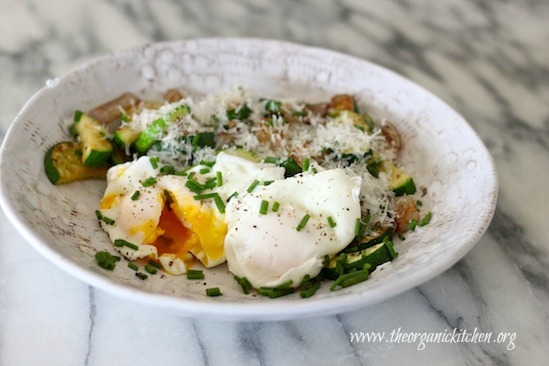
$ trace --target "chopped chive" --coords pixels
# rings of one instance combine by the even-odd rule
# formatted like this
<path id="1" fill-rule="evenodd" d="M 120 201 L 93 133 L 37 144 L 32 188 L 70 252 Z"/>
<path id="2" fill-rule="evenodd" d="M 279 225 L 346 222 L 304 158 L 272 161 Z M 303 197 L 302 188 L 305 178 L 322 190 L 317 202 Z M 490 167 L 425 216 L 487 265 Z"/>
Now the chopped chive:
<path id="1" fill-rule="evenodd" d="M 115 239 L 114 244 L 114 246 L 119 247 L 121 247 L 125 246 L 130 248 L 134 250 L 136 250 L 138 249 L 138 245 L 131 243 L 123 239 Z"/>
<path id="2" fill-rule="evenodd" d="M 357 218 L 355 224 L 355 230 L 354 228 L 355 237 L 359 238 L 362 235 L 363 231 L 363 225 L 360 219 L 361 218 Z"/>
<path id="3" fill-rule="evenodd" d="M 201 184 L 197 182 L 193 179 L 190 177 L 189 177 L 185 185 L 188 189 L 195 193 L 199 194 L 207 187 L 205 187 Z"/>
<path id="4" fill-rule="evenodd" d="M 200 280 L 205 278 L 204 274 L 202 270 L 188 270 L 186 275 L 187 279 L 192 280 Z"/>
<path id="5" fill-rule="evenodd" d="M 119 256 L 114 256 L 109 253 L 105 251 L 100 251 L 95 254 L 95 258 L 97 262 L 98 265 L 103 268 L 108 270 L 112 270 L 116 267 L 116 263 L 121 259 Z"/>
<path id="6" fill-rule="evenodd" d="M 135 271 L 137 271 L 139 267 L 135 264 L 131 262 L 129 262 L 128 265 L 129 268 Z"/>
<path id="7" fill-rule="evenodd" d="M 252 192 L 259 183 L 258 179 L 254 180 L 250 186 L 248 187 L 247 192 L 250 193 Z"/>
<path id="8" fill-rule="evenodd" d="M 223 185 L 222 173 L 221 171 L 217 171 L 216 174 L 217 182 L 217 186 L 220 187 Z"/>
<path id="9" fill-rule="evenodd" d="M 188 173 L 188 178 L 189 180 L 193 179 L 194 176 L 196 172 L 195 171 L 191 171 L 193 172 Z M 187 168 L 189 169 L 192 167 Z"/>
<path id="10" fill-rule="evenodd" d="M 166 202 L 165 202 L 169 209 L 170 207 L 170 206 L 174 201 L 170 193 L 167 189 L 164 189 L 164 192 L 163 192 L 166 199 Z"/>
<path id="11" fill-rule="evenodd" d="M 209 188 L 213 188 L 217 186 L 217 181 L 216 183 L 217 178 L 215 177 L 213 177 L 209 179 L 204 183 L 204 187 Z"/>
<path id="12" fill-rule="evenodd" d="M 122 112 L 121 111 L 120 120 L 124 122 L 129 122 L 130 120 L 129 116 L 126 113 Z"/>
<path id="13" fill-rule="evenodd" d="M 370 213 L 366 213 L 368 214 L 364 215 L 362 222 L 363 225 L 368 225 L 369 221 L 370 223 L 371 218 L 371 214 Z"/>
<path id="14" fill-rule="evenodd" d="M 170 175 L 175 173 L 175 168 L 173 166 L 167 165 L 165 165 L 160 168 L 160 173 L 163 174 Z"/>
<path id="15" fill-rule="evenodd" d="M 137 190 L 132 194 L 131 199 L 133 201 L 137 200 L 138 196 L 139 198 L 140 192 L 141 191 Z"/>
<path id="16" fill-rule="evenodd" d="M 277 290 L 285 289 L 289 287 L 293 284 L 293 281 L 290 279 L 272 289 Z"/>
<path id="17" fill-rule="evenodd" d="M 203 194 L 195 196 L 194 197 L 195 200 L 200 200 L 211 199 L 213 198 L 216 205 L 216 206 L 220 212 L 221 213 L 225 213 L 225 205 L 222 199 L 219 195 L 219 194 L 214 192 L 214 193 Z"/>
<path id="18" fill-rule="evenodd" d="M 95 213 L 98 220 L 102 220 L 103 216 L 100 210 L 96 210 Z"/>
<path id="19" fill-rule="evenodd" d="M 394 249 L 392 241 L 387 238 L 383 241 L 383 242 L 388 250 L 390 255 L 392 259 L 395 259 L 398 255 L 398 254 Z"/>
<path id="20" fill-rule="evenodd" d="M 272 211 L 274 212 L 278 212 L 280 205 L 281 204 L 277 201 L 275 201 L 272 206 Z"/>
<path id="21" fill-rule="evenodd" d="M 308 282 L 311 276 L 309 274 L 305 274 L 300 283 L 299 287 L 303 286 L 306 282 Z"/>
<path id="22" fill-rule="evenodd" d="M 214 164 L 215 166 L 215 161 L 212 161 L 202 160 L 198 163 L 201 165 L 203 165 L 211 168 L 211 166 L 212 168 Z"/>
<path id="23" fill-rule="evenodd" d="M 306 225 L 310 217 L 310 215 L 309 214 L 305 214 L 301 220 L 296 228 L 297 231 L 301 231 Z"/>
<path id="24" fill-rule="evenodd" d="M 200 174 L 205 174 L 210 172 L 210 168 L 206 167 L 207 168 L 203 168 L 199 170 Z"/>
<path id="25" fill-rule="evenodd" d="M 226 208 L 224 203 L 222 199 L 219 195 L 217 195 L 214 197 L 214 201 L 217 207 L 220 212 L 221 213 L 225 213 L 225 208 Z"/>
<path id="26" fill-rule="evenodd" d="M 347 287 L 366 280 L 368 280 L 370 264 L 365 264 L 364 269 L 340 275 L 333 283 L 330 288 L 331 291 L 335 291 L 338 286 Z"/>
<path id="27" fill-rule="evenodd" d="M 398 234 L 398 238 L 403 241 L 406 239 L 404 235 L 400 234 Z"/>
<path id="28" fill-rule="evenodd" d="M 308 170 L 310 165 L 310 159 L 308 158 L 304 158 L 303 161 L 302 165 L 302 169 L 304 172 Z"/>
<path id="29" fill-rule="evenodd" d="M 233 278 L 234 278 L 237 283 L 241 286 L 243 291 L 245 294 L 249 294 L 250 290 L 252 289 L 252 285 L 251 284 L 247 279 L 246 277 L 239 277 L 235 275 Z"/>
<path id="30" fill-rule="evenodd" d="M 141 182 L 142 186 L 144 187 L 148 187 L 153 185 L 158 181 L 153 177 L 149 177 Z"/>
<path id="31" fill-rule="evenodd" d="M 219 288 L 217 287 L 213 288 L 210 288 L 206 289 L 206 295 L 210 297 L 212 297 L 221 296 L 222 294 Z"/>
<path id="32" fill-rule="evenodd" d="M 150 265 L 158 269 L 162 269 L 162 265 L 158 262 L 151 260 L 147 263 Z"/>
<path id="33" fill-rule="evenodd" d="M 151 274 L 156 274 L 158 270 L 156 268 L 149 264 L 146 264 L 144 267 L 145 271 Z"/>
<path id="34" fill-rule="evenodd" d="M 316 168 L 316 167 L 313 166 L 311 169 L 311 171 L 315 174 L 318 172 Z"/>
<path id="35" fill-rule="evenodd" d="M 218 194 L 218 193 L 213 192 L 213 193 L 202 194 L 194 196 L 193 198 L 196 200 L 204 200 L 214 198 L 219 195 Z"/>
<path id="36" fill-rule="evenodd" d="M 307 115 L 307 112 L 304 110 L 300 110 L 302 111 L 294 111 L 293 110 L 292 115 L 298 117 L 302 117 Z"/>
<path id="37" fill-rule="evenodd" d="M 75 110 L 74 117 L 74 122 L 79 122 L 83 114 L 83 112 L 79 110 Z"/>
<path id="38" fill-rule="evenodd" d="M 416 227 L 418 223 L 419 222 L 415 219 L 411 219 L 408 223 L 408 229 L 411 231 L 415 231 Z"/>
<path id="39" fill-rule="evenodd" d="M 265 163 L 278 164 L 279 162 L 279 158 L 275 157 L 266 157 L 264 160 Z"/>
<path id="40" fill-rule="evenodd" d="M 271 180 L 269 181 L 264 181 L 263 184 L 265 186 L 267 186 L 273 183 L 275 181 Z"/>
<path id="41" fill-rule="evenodd" d="M 416 204 L 419 208 L 420 207 L 423 205 L 422 201 L 418 200 L 417 199 Z"/>
<path id="42" fill-rule="evenodd" d="M 300 293 L 300 297 L 302 298 L 306 298 L 310 297 L 315 294 L 318 289 L 319 289 L 321 285 L 321 281 L 314 281 L 310 282 L 305 282 L 302 287 L 302 289 Z"/>
<path id="43" fill-rule="evenodd" d="M 260 214 L 263 215 L 267 214 L 268 210 L 269 202 L 265 200 L 262 200 L 261 203 L 259 211 Z"/>
<path id="44" fill-rule="evenodd" d="M 331 228 L 333 228 L 337 225 L 336 224 L 332 217 L 330 215 L 327 219 L 328 223 Z"/>
<path id="45" fill-rule="evenodd" d="M 236 192 L 234 192 L 227 198 L 227 202 L 228 202 L 234 197 L 238 196 L 238 192 L 234 191 Z"/>
<path id="46" fill-rule="evenodd" d="M 158 167 L 159 158 L 157 157 L 152 157 L 148 160 L 150 160 L 151 166 L 154 168 L 152 169 L 157 169 Z"/>
<path id="47" fill-rule="evenodd" d="M 262 295 L 263 296 L 267 296 L 270 298 L 276 298 L 290 294 L 295 292 L 295 290 L 293 287 L 289 287 L 282 289 L 278 289 L 263 287 L 262 287 L 258 289 L 258 294 Z"/>
<path id="48" fill-rule="evenodd" d="M 108 217 L 104 216 L 103 215 L 101 219 L 105 224 L 109 225 L 113 225 L 115 224 L 115 220 L 112 219 Z"/>
<path id="49" fill-rule="evenodd" d="M 427 225 L 430 221 L 432 217 L 432 212 L 428 212 L 424 218 L 423 218 L 419 224 L 419 226 L 423 226 Z"/>
<path id="50" fill-rule="evenodd" d="M 136 277 L 137 277 L 142 280 L 146 280 L 148 277 L 149 276 L 141 272 L 137 272 L 135 273 Z"/>

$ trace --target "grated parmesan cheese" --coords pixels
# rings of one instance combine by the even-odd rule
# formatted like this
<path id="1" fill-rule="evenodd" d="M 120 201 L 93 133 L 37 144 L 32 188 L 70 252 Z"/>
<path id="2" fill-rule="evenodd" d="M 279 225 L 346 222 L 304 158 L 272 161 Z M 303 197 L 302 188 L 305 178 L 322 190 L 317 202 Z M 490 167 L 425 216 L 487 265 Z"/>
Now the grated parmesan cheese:
<path id="1" fill-rule="evenodd" d="M 379 128 L 370 133 L 362 132 L 347 114 L 319 116 L 306 109 L 306 104 L 294 99 L 279 99 L 282 109 L 281 113 L 272 113 L 266 110 L 267 99 L 254 98 L 250 93 L 239 86 L 225 91 L 204 96 L 189 96 L 175 103 L 167 103 L 156 109 L 144 109 L 132 116 L 130 121 L 122 123 L 138 131 L 144 131 L 156 120 L 160 118 L 168 120 L 174 111 L 181 106 L 189 107 L 190 112 L 169 123 L 165 130 L 155 137 L 159 140 L 161 148 L 149 150 L 148 155 L 159 157 L 164 163 L 179 167 L 184 167 L 203 161 L 215 161 L 217 151 L 236 147 L 251 151 L 260 158 L 276 157 L 282 160 L 294 155 L 298 159 L 310 158 L 315 165 L 323 169 L 344 168 L 349 175 L 363 177 L 360 195 L 363 214 L 369 215 L 371 222 L 378 223 L 384 226 L 392 225 L 394 214 L 390 208 L 390 203 L 395 194 L 388 189 L 388 177 L 381 171 L 378 177 L 372 176 L 368 170 L 367 164 L 360 160 L 375 151 L 384 159 L 393 161 L 395 157 Z M 216 137 L 215 146 L 198 148 L 190 143 L 186 137 L 212 131 Z M 229 110 L 235 114 L 244 113 L 249 108 L 249 114 L 243 118 L 229 118 Z M 357 163 L 341 159 L 347 156 L 358 158 Z"/>

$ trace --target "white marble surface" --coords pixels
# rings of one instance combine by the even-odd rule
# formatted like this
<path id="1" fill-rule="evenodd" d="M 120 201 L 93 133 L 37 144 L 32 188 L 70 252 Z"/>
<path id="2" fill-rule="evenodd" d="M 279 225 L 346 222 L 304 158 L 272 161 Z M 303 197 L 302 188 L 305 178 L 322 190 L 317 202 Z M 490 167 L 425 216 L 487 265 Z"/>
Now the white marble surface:
<path id="1" fill-rule="evenodd" d="M 480 135 L 496 160 L 501 185 L 498 207 L 491 226 L 475 248 L 458 264 L 432 281 L 385 302 L 350 313 L 296 321 L 253 323 L 225 322 L 190 318 L 126 301 L 91 288 L 53 266 L 30 247 L 0 212 L 0 365 L 203 365 L 411 364 L 434 365 L 534 365 L 547 363 L 549 331 L 549 232 L 544 225 L 549 216 L 547 191 L 549 150 L 549 3 L 543 0 L 487 1 L 462 0 L 438 1 L 264 1 L 88 0 L 70 1 L 0 0 L 0 136 L 3 136 L 22 104 L 48 80 L 99 54 L 152 41 L 215 36 L 254 36 L 288 40 L 345 52 L 386 66 L 425 86 L 458 110 Z M 386 337 L 400 328 L 401 333 L 466 331 L 493 332 L 493 342 L 430 343 L 421 351 L 418 342 L 403 343 L 379 341 L 353 342 L 349 332 L 386 332 Z M 515 334 L 514 342 L 494 342 L 499 332 Z"/>

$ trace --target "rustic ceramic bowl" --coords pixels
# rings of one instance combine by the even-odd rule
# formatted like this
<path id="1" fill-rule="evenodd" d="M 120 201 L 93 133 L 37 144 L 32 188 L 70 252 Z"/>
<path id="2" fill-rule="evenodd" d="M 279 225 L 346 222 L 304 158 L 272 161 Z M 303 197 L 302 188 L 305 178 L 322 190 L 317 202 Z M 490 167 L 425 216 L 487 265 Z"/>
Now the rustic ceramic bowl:
<path id="1" fill-rule="evenodd" d="M 465 120 L 437 97 L 401 76 L 370 62 L 330 51 L 277 41 L 254 39 L 205 39 L 146 45 L 101 57 L 57 79 L 48 81 L 24 106 L 9 129 L 1 150 L 1 203 L 6 215 L 31 245 L 53 263 L 85 282 L 115 295 L 156 306 L 178 310 L 183 315 L 245 320 L 275 320 L 345 312 L 386 299 L 427 281 L 452 266 L 472 248 L 487 228 L 494 212 L 497 196 L 497 177 L 492 159 L 482 142 Z M 396 124 L 404 140 L 404 163 L 419 185 L 427 187 L 434 214 L 430 224 L 407 236 L 406 241 L 397 243 L 398 258 L 375 273 L 368 281 L 332 293 L 326 285 L 313 298 L 301 299 L 298 294 L 276 299 L 243 294 L 225 265 L 207 272 L 207 287 L 221 286 L 224 295 L 216 298 L 205 297 L 203 284 L 181 277 L 151 276 L 145 281 L 138 279 L 124 263 L 111 272 L 97 266 L 93 256 L 100 250 L 114 251 L 108 237 L 99 227 L 94 213 L 106 184 L 100 181 L 80 182 L 54 187 L 46 178 L 43 167 L 44 153 L 54 143 L 68 139 L 67 124 L 75 109 L 86 110 L 130 91 L 146 97 L 157 95 L 168 88 L 181 87 L 194 92 L 208 93 L 239 85 L 262 97 L 293 96 L 311 102 L 325 100 L 337 93 L 350 93 L 356 95 L 361 106 L 376 118 L 387 117 Z"/>

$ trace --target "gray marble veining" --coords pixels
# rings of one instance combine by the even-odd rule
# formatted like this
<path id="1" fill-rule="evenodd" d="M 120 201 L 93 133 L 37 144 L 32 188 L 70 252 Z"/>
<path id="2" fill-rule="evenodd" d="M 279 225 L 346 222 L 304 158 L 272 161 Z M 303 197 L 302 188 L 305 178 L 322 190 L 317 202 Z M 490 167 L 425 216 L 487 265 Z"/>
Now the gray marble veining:
<path id="1" fill-rule="evenodd" d="M 0 365 L 131 365 L 153 363 L 168 365 L 282 365 L 329 364 L 516 365 L 544 364 L 549 353 L 545 344 L 549 336 L 549 236 L 545 222 L 549 215 L 547 190 L 549 150 L 549 2 L 541 0 L 489 1 L 464 0 L 374 1 L 347 0 L 331 1 L 222 1 L 130 0 L 78 1 L 0 0 L 0 136 L 4 136 L 11 121 L 27 99 L 47 81 L 100 54 L 144 43 L 185 38 L 229 36 L 277 38 L 348 53 L 387 66 L 427 88 L 458 110 L 479 134 L 496 160 L 500 182 L 500 197 L 495 217 L 485 236 L 465 258 L 442 275 L 417 288 L 382 303 L 342 315 L 283 322 L 239 323 L 187 318 L 113 297 L 83 284 L 53 266 L 28 246 L 2 214 L 0 228 Z M 349 332 L 390 332 L 400 328 L 405 332 L 439 332 L 457 330 L 516 333 L 512 349 L 509 343 L 433 343 L 418 351 L 418 343 L 352 342 Z"/>

